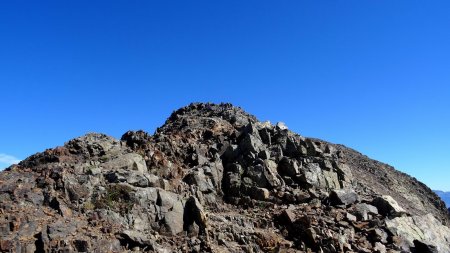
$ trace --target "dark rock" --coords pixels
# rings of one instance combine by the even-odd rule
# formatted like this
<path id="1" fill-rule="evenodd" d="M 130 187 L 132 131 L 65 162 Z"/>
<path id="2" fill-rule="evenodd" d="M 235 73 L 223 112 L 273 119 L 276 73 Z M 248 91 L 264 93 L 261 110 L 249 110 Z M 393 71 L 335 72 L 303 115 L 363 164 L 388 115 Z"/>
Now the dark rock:
<path id="1" fill-rule="evenodd" d="M 413 242 L 415 247 L 414 252 L 427 253 L 437 253 L 439 252 L 435 246 L 428 244 L 422 242 L 418 240 L 414 240 Z"/>
<path id="2" fill-rule="evenodd" d="M 282 212 L 278 217 L 278 219 L 280 223 L 285 225 L 292 226 L 296 220 L 296 218 L 295 214 L 291 211 L 286 209 L 287 210 L 282 211 Z"/>
<path id="3" fill-rule="evenodd" d="M 273 188 L 277 187 L 282 186 L 283 183 L 279 176 L 277 172 L 277 165 L 274 161 L 270 160 L 265 160 L 264 163 L 264 175 L 269 185 Z"/>
<path id="4" fill-rule="evenodd" d="M 391 196 L 385 195 L 383 195 L 385 196 L 377 197 L 373 200 L 372 204 L 377 207 L 380 214 L 387 216 L 398 216 L 405 213 L 405 210 L 401 207 L 398 204 Z"/>
<path id="5" fill-rule="evenodd" d="M 239 148 L 244 152 L 249 152 L 255 154 L 259 153 L 263 148 L 263 144 L 264 145 L 260 139 L 259 138 L 249 134 L 244 137 L 244 138 L 240 143 Z"/>
<path id="6" fill-rule="evenodd" d="M 283 157 L 280 161 L 278 165 L 278 170 L 281 175 L 287 175 L 285 176 L 295 177 L 295 176 L 300 174 L 299 165 L 297 161 L 292 159 L 286 158 L 288 157 Z"/>
<path id="7" fill-rule="evenodd" d="M 268 187 L 269 183 L 266 177 L 266 173 L 265 172 L 266 168 L 262 165 L 258 164 L 259 165 L 252 166 L 248 168 L 245 174 L 258 186 L 261 187 Z"/>
<path id="8" fill-rule="evenodd" d="M 253 187 L 251 191 L 253 192 L 251 194 L 253 199 L 260 200 L 264 201 L 269 199 L 270 195 L 270 194 L 269 190 L 265 188 Z"/>
<path id="9" fill-rule="evenodd" d="M 263 143 L 267 145 L 271 145 L 272 143 L 270 131 L 266 128 L 264 128 L 259 131 L 259 134 Z"/>
<path id="10" fill-rule="evenodd" d="M 189 230 L 191 226 L 195 223 L 199 228 L 199 233 L 202 234 L 206 234 L 207 226 L 207 219 L 205 211 L 204 211 L 202 206 L 199 202 L 197 198 L 191 196 L 186 202 L 186 206 L 185 207 L 183 216 L 184 222 L 184 228 L 185 230 Z"/>
<path id="11" fill-rule="evenodd" d="M 225 192 L 227 196 L 233 196 L 235 197 L 240 196 L 241 192 L 240 190 L 241 188 L 241 178 L 239 174 L 231 172 L 229 172 L 225 175 L 224 182 L 224 192 Z"/>
<path id="12" fill-rule="evenodd" d="M 358 201 L 358 196 L 354 190 L 350 189 L 344 189 L 340 190 L 335 190 L 331 191 L 329 196 L 330 202 L 334 205 L 349 205 L 354 203 Z"/>
<path id="13" fill-rule="evenodd" d="M 75 240 L 74 243 L 75 248 L 77 251 L 78 252 L 89 252 L 90 245 L 89 241 L 85 240 Z"/>
<path id="14" fill-rule="evenodd" d="M 202 168 L 197 168 L 192 172 L 185 176 L 183 180 L 190 185 L 196 185 L 199 189 L 201 191 L 206 193 L 215 191 L 215 187 L 213 181 L 208 177 L 204 174 L 209 172 L 211 175 L 211 169 L 208 167 L 204 167 Z"/>
<path id="15" fill-rule="evenodd" d="M 317 142 L 310 139 L 307 139 L 306 141 L 307 151 L 309 156 L 320 156 L 323 152 L 321 148 L 321 146 L 320 142 Z"/>

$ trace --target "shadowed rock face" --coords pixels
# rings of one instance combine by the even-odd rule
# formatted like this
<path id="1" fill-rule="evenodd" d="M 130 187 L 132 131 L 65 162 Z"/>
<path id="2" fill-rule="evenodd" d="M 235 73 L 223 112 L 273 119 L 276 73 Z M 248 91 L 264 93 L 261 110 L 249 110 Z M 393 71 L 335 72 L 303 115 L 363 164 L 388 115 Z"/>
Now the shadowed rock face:
<path id="1" fill-rule="evenodd" d="M 123 252 L 129 250 L 141 252 L 316 252 L 385 252 L 391 250 L 421 252 L 450 252 L 449 214 L 443 202 L 425 185 L 385 164 L 370 159 L 351 149 L 319 140 L 303 137 L 288 130 L 285 125 L 260 122 L 253 116 L 230 104 L 206 104 L 196 103 L 175 111 L 161 128 L 153 135 L 140 131 L 128 131 L 120 140 L 101 134 L 90 134 L 69 141 L 65 145 L 36 154 L 0 173 L 0 252 Z"/>

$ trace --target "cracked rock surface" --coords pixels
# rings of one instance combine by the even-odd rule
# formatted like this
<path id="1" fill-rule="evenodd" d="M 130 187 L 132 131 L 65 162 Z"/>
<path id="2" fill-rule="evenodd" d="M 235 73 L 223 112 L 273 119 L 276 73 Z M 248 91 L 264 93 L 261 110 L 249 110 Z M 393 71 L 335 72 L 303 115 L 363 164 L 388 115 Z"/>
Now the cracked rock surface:
<path id="1" fill-rule="evenodd" d="M 120 140 L 101 134 L 92 133 L 69 141 L 64 145 L 34 155 L 0 173 L 0 252 L 259 252 L 450 252 L 450 217 L 444 203 L 424 184 L 386 164 L 371 159 L 347 147 L 312 138 L 307 138 L 290 131 L 284 123 L 261 122 L 240 108 L 227 104 L 195 103 L 175 111 L 153 135 L 140 131 L 127 131 Z"/>

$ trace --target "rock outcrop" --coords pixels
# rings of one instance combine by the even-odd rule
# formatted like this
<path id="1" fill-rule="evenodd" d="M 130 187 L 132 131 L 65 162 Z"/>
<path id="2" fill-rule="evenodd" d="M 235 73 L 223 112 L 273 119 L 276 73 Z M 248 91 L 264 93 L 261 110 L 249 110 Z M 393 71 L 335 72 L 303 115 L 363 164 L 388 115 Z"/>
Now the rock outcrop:
<path id="1" fill-rule="evenodd" d="M 385 164 L 370 159 L 351 149 L 293 133 L 282 123 L 259 122 L 255 117 L 229 104 L 208 104 L 196 103 L 175 111 L 153 136 L 143 131 L 128 131 L 120 140 L 101 134 L 89 134 L 69 141 L 65 145 L 36 154 L 0 173 L 0 252 L 6 252 L 242 252 L 450 252 L 449 214 L 443 202 L 425 185 Z"/>

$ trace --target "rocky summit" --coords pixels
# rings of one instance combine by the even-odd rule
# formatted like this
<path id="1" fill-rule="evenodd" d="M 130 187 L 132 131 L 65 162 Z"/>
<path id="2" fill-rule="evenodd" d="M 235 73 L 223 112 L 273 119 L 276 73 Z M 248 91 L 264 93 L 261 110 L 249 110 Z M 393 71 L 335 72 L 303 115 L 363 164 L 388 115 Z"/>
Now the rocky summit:
<path id="1" fill-rule="evenodd" d="M 69 141 L 64 145 L 34 155 L 0 173 L 0 252 L 7 252 L 246 252 L 450 252 L 450 217 L 445 205 L 435 193 L 422 183 L 388 165 L 371 159 L 347 147 L 312 138 L 306 138 L 291 131 L 282 123 L 261 122 L 240 108 L 227 104 L 195 103 L 174 112 L 153 136 L 143 131 L 129 131 L 119 140 L 103 134 L 92 133 Z"/>

